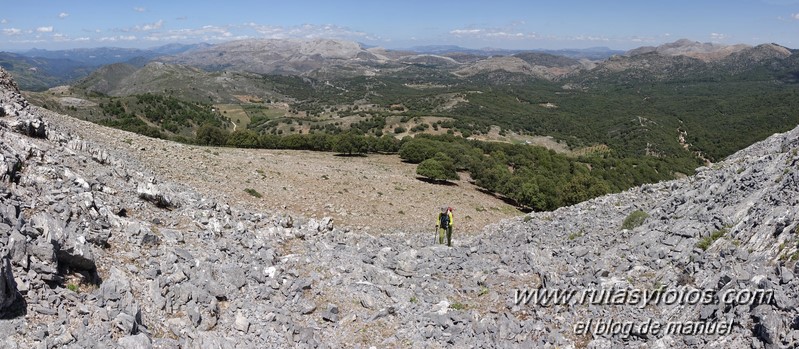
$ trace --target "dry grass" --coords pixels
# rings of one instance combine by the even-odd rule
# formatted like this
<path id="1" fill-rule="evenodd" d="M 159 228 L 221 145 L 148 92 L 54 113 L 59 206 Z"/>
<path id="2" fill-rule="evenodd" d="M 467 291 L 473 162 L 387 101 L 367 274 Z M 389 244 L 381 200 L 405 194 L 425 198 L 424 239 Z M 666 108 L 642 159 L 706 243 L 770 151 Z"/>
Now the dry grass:
<path id="1" fill-rule="evenodd" d="M 232 205 L 254 210 L 294 213 L 317 218 L 332 216 L 336 227 L 350 226 L 380 233 L 398 231 L 432 232 L 435 225 L 435 215 L 440 206 L 447 205 L 455 207 L 455 239 L 459 234 L 476 232 L 489 223 L 523 214 L 499 199 L 481 192 L 469 180 L 468 174 L 461 173 L 461 179 L 448 186 L 427 183 L 416 178 L 415 165 L 404 163 L 395 155 L 371 155 L 364 157 L 340 157 L 330 153 L 303 151 L 214 148 L 191 146 L 145 137 L 127 132 L 108 128 L 67 117 L 59 116 L 59 123 L 70 125 L 74 132 L 109 148 L 122 150 L 150 168 L 163 179 L 183 184 L 226 201 Z M 262 194 L 263 198 L 256 198 L 243 191 L 249 188 Z"/>
<path id="2" fill-rule="evenodd" d="M 236 104 L 218 104 L 213 106 L 218 109 L 223 116 L 230 118 L 230 120 L 236 124 L 237 129 L 244 130 L 250 122 L 250 118 L 240 105 Z"/>

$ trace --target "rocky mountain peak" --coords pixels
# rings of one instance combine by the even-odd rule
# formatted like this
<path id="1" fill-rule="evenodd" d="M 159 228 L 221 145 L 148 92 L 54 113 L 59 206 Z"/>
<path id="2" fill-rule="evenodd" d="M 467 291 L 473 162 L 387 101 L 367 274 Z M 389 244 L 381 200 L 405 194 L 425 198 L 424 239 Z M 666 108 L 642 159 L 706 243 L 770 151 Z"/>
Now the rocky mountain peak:
<path id="1" fill-rule="evenodd" d="M 10 74 L 4 70 L 5 69 L 0 68 L 0 89 L 14 92 L 19 93 L 19 90 L 16 83 L 12 78 Z"/>
<path id="2" fill-rule="evenodd" d="M 775 44 L 762 44 L 741 52 L 743 54 L 747 54 L 751 55 L 751 59 L 755 61 L 760 61 L 764 59 L 772 58 L 776 58 L 783 59 L 791 56 L 792 52 L 788 48 Z"/>

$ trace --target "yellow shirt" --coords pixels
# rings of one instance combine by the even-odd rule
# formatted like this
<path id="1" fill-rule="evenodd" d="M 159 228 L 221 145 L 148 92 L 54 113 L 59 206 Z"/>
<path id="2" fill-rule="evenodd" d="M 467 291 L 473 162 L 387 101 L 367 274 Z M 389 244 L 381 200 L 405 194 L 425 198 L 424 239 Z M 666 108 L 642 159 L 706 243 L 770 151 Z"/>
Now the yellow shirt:
<path id="1" fill-rule="evenodd" d="M 454 227 L 454 225 L 452 211 L 448 211 L 447 214 L 448 214 L 449 222 L 449 227 Z M 441 214 L 440 212 L 437 216 L 436 223 L 436 227 L 439 228 L 440 228 L 440 224 L 441 220 L 440 219 Z"/>

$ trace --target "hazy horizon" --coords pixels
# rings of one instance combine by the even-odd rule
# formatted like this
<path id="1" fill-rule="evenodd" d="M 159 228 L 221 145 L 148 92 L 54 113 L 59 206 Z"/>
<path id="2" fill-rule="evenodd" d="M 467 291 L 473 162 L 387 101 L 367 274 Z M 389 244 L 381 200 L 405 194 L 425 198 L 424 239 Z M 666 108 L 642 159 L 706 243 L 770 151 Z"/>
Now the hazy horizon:
<path id="1" fill-rule="evenodd" d="M 7 3 L 0 17 L 0 51 L 25 51 L 34 48 L 50 50 L 103 47 L 150 48 L 172 43 L 194 44 L 203 42 L 212 44 L 241 39 L 329 38 L 356 41 L 367 45 L 395 49 L 434 45 L 454 45 L 472 49 L 490 48 L 514 50 L 546 50 L 606 47 L 615 50 L 627 50 L 643 46 L 655 46 L 685 38 L 693 41 L 723 44 L 749 44 L 775 43 L 788 47 L 796 46 L 799 29 L 799 0 L 676 1 L 654 3 L 624 0 L 609 3 L 578 0 L 551 2 L 534 2 L 518 0 L 486 2 L 476 0 L 442 1 L 365 2 L 353 0 L 330 2 L 323 1 L 265 2 L 236 0 L 223 3 L 194 2 L 189 6 L 179 2 L 162 2 L 151 0 L 106 2 L 92 1 L 68 3 L 50 0 Z"/>

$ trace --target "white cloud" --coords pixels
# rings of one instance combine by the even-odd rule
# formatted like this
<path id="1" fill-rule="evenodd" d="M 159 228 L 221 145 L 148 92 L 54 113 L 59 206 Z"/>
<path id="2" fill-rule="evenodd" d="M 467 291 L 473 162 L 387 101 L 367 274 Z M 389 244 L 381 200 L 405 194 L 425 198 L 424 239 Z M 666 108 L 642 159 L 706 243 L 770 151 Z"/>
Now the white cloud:
<path id="1" fill-rule="evenodd" d="M 481 33 L 484 30 L 478 29 L 457 29 L 450 31 L 450 34 L 457 35 L 473 35 Z"/>
<path id="2" fill-rule="evenodd" d="M 60 12 L 62 13 L 59 13 L 58 17 L 61 19 L 63 19 L 69 16 L 69 13 L 64 12 Z"/>
<path id="3" fill-rule="evenodd" d="M 793 13 L 795 14 L 791 14 L 790 18 L 797 20 L 799 20 L 799 13 Z"/>
<path id="4" fill-rule="evenodd" d="M 372 40 L 379 40 L 379 37 L 363 32 L 353 30 L 349 28 L 330 24 L 323 25 L 307 24 L 289 27 L 269 25 L 262 25 L 254 23 L 247 23 L 243 26 L 255 31 L 264 38 L 274 39 L 303 38 L 309 39 L 314 38 L 329 38 L 338 39 L 361 40 L 365 39 Z"/>
<path id="5" fill-rule="evenodd" d="M 520 33 L 509 33 L 501 31 L 497 32 L 494 32 L 485 34 L 487 37 L 498 38 L 506 38 L 510 39 L 515 38 L 524 38 L 526 34 Z"/>
<path id="6" fill-rule="evenodd" d="M 527 33 L 521 32 L 512 28 L 501 29 L 497 28 L 471 28 L 467 29 L 455 29 L 450 31 L 449 34 L 458 38 L 473 39 L 507 40 L 521 40 L 540 39 L 539 35 L 532 33 Z"/>
<path id="7" fill-rule="evenodd" d="M 133 35 L 129 35 L 131 36 L 121 36 L 103 37 L 99 38 L 98 41 L 102 42 L 106 42 L 127 41 L 133 41 L 137 39 L 137 37 Z"/>
<path id="8" fill-rule="evenodd" d="M 48 26 L 44 27 L 40 27 L 36 28 L 36 32 L 43 33 L 48 33 L 53 32 L 53 26 Z"/>
<path id="9" fill-rule="evenodd" d="M 9 28 L 7 29 L 2 29 L 3 34 L 5 35 L 12 36 L 21 34 L 23 32 L 19 29 L 15 28 Z"/>
<path id="10" fill-rule="evenodd" d="M 606 37 L 590 35 L 579 35 L 572 38 L 571 39 L 571 40 L 580 41 L 588 41 L 601 42 L 605 42 L 610 41 L 610 39 Z M 635 38 L 641 40 L 639 41 L 643 41 L 646 39 L 637 38 Z"/>
<path id="11" fill-rule="evenodd" d="M 133 10 L 137 12 L 140 12 L 141 13 L 146 11 L 147 10 L 143 7 L 134 7 Z"/>
<path id="12" fill-rule="evenodd" d="M 152 41 L 183 41 L 190 40 L 213 41 L 224 41 L 246 39 L 250 36 L 236 36 L 230 31 L 228 27 L 222 27 L 210 25 L 207 25 L 200 28 L 190 28 L 171 30 L 160 32 L 154 32 L 142 38 L 143 40 Z"/>
<path id="13" fill-rule="evenodd" d="M 149 31 L 156 30 L 162 28 L 164 21 L 162 20 L 158 20 L 158 21 L 153 23 L 147 24 L 140 26 L 135 26 L 134 29 L 136 31 Z"/>
<path id="14" fill-rule="evenodd" d="M 24 39 L 22 40 L 13 40 L 9 41 L 18 44 L 37 44 L 47 42 L 47 40 L 41 39 Z"/>
<path id="15" fill-rule="evenodd" d="M 4 18 L 2 19 L 0 19 L 0 24 L 5 24 L 9 22 Z"/>
<path id="16" fill-rule="evenodd" d="M 710 35 L 710 39 L 713 41 L 719 41 L 727 39 L 729 37 L 725 34 L 719 33 L 711 33 Z"/>

